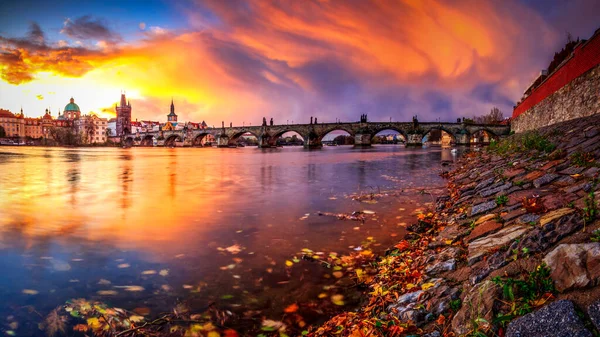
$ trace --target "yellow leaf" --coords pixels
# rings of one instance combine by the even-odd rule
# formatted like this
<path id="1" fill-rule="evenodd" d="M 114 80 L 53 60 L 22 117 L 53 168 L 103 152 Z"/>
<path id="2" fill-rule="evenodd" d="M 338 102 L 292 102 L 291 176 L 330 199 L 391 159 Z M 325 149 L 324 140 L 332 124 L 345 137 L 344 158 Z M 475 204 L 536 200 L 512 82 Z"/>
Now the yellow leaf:
<path id="1" fill-rule="evenodd" d="M 133 315 L 129 317 L 129 320 L 136 323 L 139 322 L 143 321 L 145 317 L 137 315 Z"/>
<path id="2" fill-rule="evenodd" d="M 88 326 L 92 328 L 92 329 L 96 329 L 100 328 L 102 324 L 99 322 L 98 318 L 92 317 L 93 318 L 88 318 L 87 321 Z"/>
<path id="3" fill-rule="evenodd" d="M 340 278 L 343 277 L 343 272 L 339 271 L 336 271 L 331 274 L 336 278 Z"/>
<path id="4" fill-rule="evenodd" d="M 327 294 L 325 293 L 320 293 L 318 296 L 318 298 L 323 299 L 321 298 L 326 298 L 327 296 Z"/>
<path id="5" fill-rule="evenodd" d="M 289 267 L 293 266 L 293 262 L 289 260 L 286 260 L 285 263 L 285 265 Z"/>
<path id="6" fill-rule="evenodd" d="M 333 304 L 341 306 L 345 304 L 343 300 L 344 298 L 344 296 L 340 294 L 336 294 L 331 296 L 331 300 Z"/>
<path id="7" fill-rule="evenodd" d="M 425 283 L 421 285 L 421 289 L 424 290 L 426 290 L 434 286 L 436 284 L 432 283 Z"/>
<path id="8" fill-rule="evenodd" d="M 216 331 L 211 331 L 208 333 L 208 337 L 220 337 L 220 334 Z"/>
<path id="9" fill-rule="evenodd" d="M 415 287 L 415 285 L 411 283 L 410 283 L 406 285 L 406 289 L 409 290 Z"/>

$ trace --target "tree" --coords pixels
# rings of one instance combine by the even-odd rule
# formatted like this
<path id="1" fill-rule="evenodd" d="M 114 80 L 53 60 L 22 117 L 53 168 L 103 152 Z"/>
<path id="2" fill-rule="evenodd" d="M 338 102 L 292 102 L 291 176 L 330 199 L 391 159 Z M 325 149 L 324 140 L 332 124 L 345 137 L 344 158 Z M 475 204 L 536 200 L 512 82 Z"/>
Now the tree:
<path id="1" fill-rule="evenodd" d="M 497 124 L 503 120 L 503 115 L 500 109 L 496 107 L 493 107 L 490 112 L 490 113 L 485 115 L 474 117 L 473 116 L 473 121 L 478 124 Z M 467 119 L 465 119 L 465 123 L 467 123 Z"/>
<path id="2" fill-rule="evenodd" d="M 3 127 L 1 125 L 0 128 L 0 138 L 4 138 L 6 137 L 6 133 Z"/>
<path id="3" fill-rule="evenodd" d="M 112 134 L 112 132 L 111 128 L 106 128 L 105 133 L 107 140 Z"/>
<path id="4" fill-rule="evenodd" d="M 86 138 L 88 143 L 92 143 L 94 138 L 95 133 L 96 135 L 97 126 L 94 121 L 93 117 L 86 120 L 85 123 L 84 131 L 86 135 Z"/>

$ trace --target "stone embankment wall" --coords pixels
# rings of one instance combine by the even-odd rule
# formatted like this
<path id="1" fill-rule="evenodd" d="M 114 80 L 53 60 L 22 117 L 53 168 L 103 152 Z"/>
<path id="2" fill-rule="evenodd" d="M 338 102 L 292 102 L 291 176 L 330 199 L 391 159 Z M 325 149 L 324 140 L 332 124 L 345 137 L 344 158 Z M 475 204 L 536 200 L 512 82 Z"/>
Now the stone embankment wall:
<path id="1" fill-rule="evenodd" d="M 518 133 L 581 117 L 589 116 L 600 112 L 600 29 L 590 39 L 576 48 L 570 59 L 566 60 L 562 66 L 555 71 L 521 103 L 515 107 L 513 113 L 512 130 Z"/>
<path id="2" fill-rule="evenodd" d="M 595 204 L 600 198 L 599 188 L 596 184 L 600 170 L 600 115 L 571 120 L 540 129 L 538 137 L 555 146 L 549 146 L 543 151 L 521 147 L 508 150 L 486 151 L 463 158 L 454 170 L 446 174 L 449 180 L 449 194 L 438 198 L 436 216 L 438 225 L 430 230 L 434 233 L 423 256 L 427 259 L 416 258 L 412 268 L 424 271 L 423 283 L 434 286 L 415 292 L 409 292 L 399 298 L 390 311 L 407 321 L 411 321 L 434 337 L 451 330 L 458 336 L 484 335 L 491 336 L 504 335 L 508 337 L 529 336 L 593 336 L 594 330 L 600 330 L 600 243 L 595 237 L 599 225 L 598 220 L 585 220 L 586 208 L 590 210 L 590 195 L 595 195 Z M 522 280 L 539 271 L 545 263 L 549 274 L 541 277 L 554 285 L 554 295 L 540 293 L 539 298 L 518 301 L 527 305 L 527 310 L 510 313 L 511 301 L 506 298 L 496 278 Z M 514 144 L 524 144 L 525 135 L 517 134 L 505 140 Z M 494 318 L 511 313 L 511 322 L 497 323 Z M 460 308 L 451 309 L 452 303 L 461 303 Z M 577 314 L 577 310 L 584 312 L 584 320 Z M 515 298 L 525 295 L 515 292 Z M 451 326 L 439 326 L 441 321 Z M 437 319 L 438 325 L 428 323 Z M 440 320 L 437 315 L 443 315 L 445 320 Z"/>

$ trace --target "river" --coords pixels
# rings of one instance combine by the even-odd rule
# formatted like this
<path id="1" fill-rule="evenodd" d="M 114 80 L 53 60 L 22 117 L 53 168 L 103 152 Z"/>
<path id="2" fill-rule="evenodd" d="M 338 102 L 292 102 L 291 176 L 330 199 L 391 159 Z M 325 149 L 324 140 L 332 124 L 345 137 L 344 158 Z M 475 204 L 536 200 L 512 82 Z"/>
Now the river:
<path id="1" fill-rule="evenodd" d="M 323 290 L 345 292 L 330 271 L 316 263 L 298 260 L 302 249 L 343 254 L 358 249 L 367 242 L 375 253 L 381 252 L 401 238 L 405 226 L 415 220 L 415 213 L 431 204 L 434 197 L 427 192 L 445 185 L 439 175 L 442 160 L 456 160 L 450 149 L 432 148 L 409 149 L 402 146 L 383 145 L 365 149 L 338 146 L 310 152 L 297 147 L 262 150 L 250 147 L 233 149 L 199 148 L 76 148 L 0 147 L 0 317 L 14 316 L 21 321 L 17 334 L 44 334 L 36 328 L 35 322 L 52 309 L 72 298 L 95 299 L 151 316 L 183 302 L 193 310 L 202 310 L 213 302 L 241 315 L 250 309 L 277 320 L 283 309 L 292 303 L 328 301 L 319 297 Z M 360 203 L 349 198 L 353 194 L 375 193 L 388 190 L 405 191 L 373 203 Z M 339 219 L 317 213 L 349 213 L 369 210 L 366 222 Z M 307 323 L 317 322 L 327 317 L 315 313 L 306 315 Z M 350 309 L 358 303 L 350 298 L 341 309 Z"/>

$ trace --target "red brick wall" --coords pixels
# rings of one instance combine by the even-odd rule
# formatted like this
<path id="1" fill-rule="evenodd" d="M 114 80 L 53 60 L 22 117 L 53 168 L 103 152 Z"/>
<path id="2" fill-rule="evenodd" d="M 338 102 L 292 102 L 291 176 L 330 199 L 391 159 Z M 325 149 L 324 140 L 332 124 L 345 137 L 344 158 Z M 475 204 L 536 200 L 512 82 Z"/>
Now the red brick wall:
<path id="1" fill-rule="evenodd" d="M 569 61 L 556 71 L 540 86 L 533 91 L 525 100 L 514 109 L 512 117 L 513 119 L 534 106 L 544 99 L 589 70 L 600 64 L 600 33 L 596 33 L 586 44 L 580 46 L 574 50 L 574 55 Z"/>

